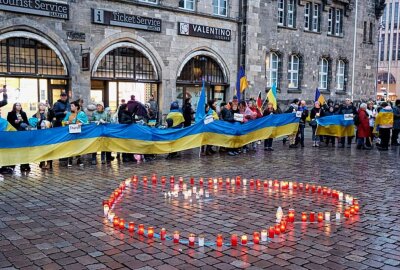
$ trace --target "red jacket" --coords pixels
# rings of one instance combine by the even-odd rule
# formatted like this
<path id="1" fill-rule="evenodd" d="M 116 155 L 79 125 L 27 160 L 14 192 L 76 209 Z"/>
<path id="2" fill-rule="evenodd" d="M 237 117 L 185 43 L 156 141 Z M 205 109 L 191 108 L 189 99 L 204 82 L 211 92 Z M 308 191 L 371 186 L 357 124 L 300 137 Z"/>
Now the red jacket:
<path id="1" fill-rule="evenodd" d="M 370 127 L 369 124 L 369 118 L 368 114 L 365 110 L 359 109 L 358 112 L 359 120 L 359 124 L 357 127 L 357 132 L 358 130 L 357 136 L 360 138 L 366 138 L 370 137 L 371 133 Z"/>
<path id="2" fill-rule="evenodd" d="M 252 107 L 248 107 L 252 110 L 252 112 L 257 114 L 256 118 L 261 118 L 262 116 L 261 112 L 257 109 L 259 108 Z"/>

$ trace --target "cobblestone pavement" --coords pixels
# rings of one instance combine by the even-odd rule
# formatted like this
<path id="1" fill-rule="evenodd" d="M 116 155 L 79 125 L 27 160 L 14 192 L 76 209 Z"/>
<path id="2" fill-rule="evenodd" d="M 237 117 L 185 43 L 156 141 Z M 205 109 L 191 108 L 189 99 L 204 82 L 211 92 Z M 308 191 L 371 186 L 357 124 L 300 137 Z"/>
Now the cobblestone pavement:
<path id="1" fill-rule="evenodd" d="M 199 158 L 197 150 L 183 152 L 181 158 L 170 160 L 160 157 L 154 161 L 141 164 L 124 163 L 115 160 L 109 165 L 91 166 L 89 157 L 82 168 L 75 166 L 69 169 L 62 167 L 56 161 L 54 170 L 42 172 L 37 165 L 32 165 L 32 171 L 27 175 L 20 175 L 18 167 L 15 174 L 0 179 L 0 268 L 39 269 L 229 269 L 237 268 L 260 269 L 390 269 L 400 269 L 400 227 L 399 208 L 400 182 L 399 149 L 393 149 L 387 152 L 356 150 L 354 144 L 352 149 L 313 148 L 308 140 L 305 148 L 289 149 L 280 142 L 274 142 L 275 152 L 265 152 L 259 144 L 258 151 L 233 157 L 222 154 Z M 108 197 L 123 179 L 134 174 L 149 177 L 153 174 L 183 176 L 186 182 L 193 175 L 198 182 L 199 177 L 233 177 L 237 175 L 248 178 L 275 179 L 314 183 L 343 191 L 359 198 L 361 208 L 360 215 L 348 220 L 318 224 L 297 224 L 288 226 L 289 232 L 265 244 L 245 247 L 194 247 L 142 237 L 113 229 L 102 215 L 102 201 Z M 222 234 L 225 242 L 229 242 L 229 235 L 234 232 L 250 234 L 274 222 L 276 209 L 279 204 L 286 210 L 293 206 L 298 214 L 303 211 L 335 211 L 335 203 L 311 194 L 304 195 L 238 188 L 234 191 L 228 189 L 210 190 L 210 199 L 190 204 L 181 198 L 165 199 L 162 187 L 153 188 L 149 182 L 148 187 L 140 186 L 130 190 L 115 208 L 115 212 L 126 219 L 152 226 L 158 231 L 161 226 L 166 228 L 169 233 L 176 229 L 181 230 L 181 237 L 186 237 L 189 232 L 201 234 L 213 242 L 218 233 Z"/>

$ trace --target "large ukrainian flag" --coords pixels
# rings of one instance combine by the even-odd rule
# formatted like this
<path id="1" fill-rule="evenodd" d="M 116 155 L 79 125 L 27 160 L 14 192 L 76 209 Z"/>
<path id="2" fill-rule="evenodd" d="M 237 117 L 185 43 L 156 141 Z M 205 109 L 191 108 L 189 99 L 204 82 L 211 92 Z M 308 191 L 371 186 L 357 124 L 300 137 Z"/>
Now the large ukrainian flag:
<path id="1" fill-rule="evenodd" d="M 6 120 L 0 117 L 0 131 L 16 131 L 16 129 Z"/>
<path id="2" fill-rule="evenodd" d="M 76 134 L 70 134 L 67 127 L 63 127 L 41 130 L 13 132 L 0 132 L 0 166 L 36 162 L 80 155 L 102 151 L 145 154 L 162 154 L 196 148 L 205 145 L 213 145 L 231 148 L 237 148 L 254 141 L 290 135 L 297 132 L 299 120 L 294 114 L 281 114 L 267 116 L 244 124 L 238 123 L 230 123 L 223 121 L 215 121 L 206 125 L 203 120 L 192 126 L 180 129 L 160 129 L 137 125 L 129 125 L 113 124 L 97 125 L 93 124 L 82 126 L 82 133 Z"/>
<path id="3" fill-rule="evenodd" d="M 340 137 L 354 136 L 355 132 L 354 121 L 352 120 L 346 120 L 344 119 L 344 115 L 331 115 L 333 116 L 328 116 L 322 117 L 317 119 L 317 125 L 318 123 L 316 134 L 319 135 L 331 136 Z"/>

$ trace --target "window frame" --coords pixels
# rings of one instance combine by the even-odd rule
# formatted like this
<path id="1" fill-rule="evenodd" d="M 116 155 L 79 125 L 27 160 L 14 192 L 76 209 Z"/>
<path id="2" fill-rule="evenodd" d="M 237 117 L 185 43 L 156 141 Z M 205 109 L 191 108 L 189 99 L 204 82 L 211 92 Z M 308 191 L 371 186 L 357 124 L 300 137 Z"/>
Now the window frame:
<path id="1" fill-rule="evenodd" d="M 281 60 L 281 56 L 278 52 L 272 51 L 267 54 L 266 64 L 267 64 L 266 68 L 266 72 L 268 76 L 267 85 L 268 87 L 272 87 L 273 83 L 275 82 L 278 89 L 279 85 L 280 73 Z M 276 68 L 273 68 L 273 67 L 276 62 Z"/>
<path id="2" fill-rule="evenodd" d="M 286 26 L 291 28 L 295 28 L 296 26 L 296 1 L 294 0 L 287 0 L 287 5 Z"/>
<path id="3" fill-rule="evenodd" d="M 329 8 L 328 13 L 328 33 L 329 35 L 333 35 L 334 33 L 334 27 L 333 18 L 334 10 L 333 8 Z"/>
<path id="4" fill-rule="evenodd" d="M 311 2 L 306 2 L 304 8 L 304 29 L 308 31 L 311 31 L 310 25 L 310 21 L 311 15 L 310 17 L 311 11 Z"/>
<path id="5" fill-rule="evenodd" d="M 157 5 L 158 4 L 158 0 L 139 0 L 139 2 L 141 2 L 149 4 Z"/>
<path id="6" fill-rule="evenodd" d="M 342 36 L 343 34 L 343 10 L 338 8 L 334 10 L 335 20 L 334 35 L 337 36 Z"/>
<path id="7" fill-rule="evenodd" d="M 329 69 L 329 61 L 328 59 L 323 57 L 324 58 L 320 58 L 319 70 L 318 77 L 318 88 L 321 90 L 329 91 Z M 324 67 L 325 67 L 324 63 L 326 63 L 326 72 Z M 325 81 L 325 85 L 323 85 L 324 81 Z M 324 79 L 325 77 L 325 80 Z"/>
<path id="8" fill-rule="evenodd" d="M 284 26 L 285 24 L 285 0 L 278 0 L 278 25 L 280 26 Z"/>
<path id="9" fill-rule="evenodd" d="M 288 89 L 299 89 L 300 73 L 300 62 L 301 60 L 299 56 L 295 54 L 293 54 L 289 56 L 288 67 Z M 295 58 L 297 62 L 297 69 L 294 68 L 295 64 Z M 295 83 L 292 82 L 296 81 L 295 82 Z M 292 87 L 291 85 L 292 83 Z"/>
<path id="10" fill-rule="evenodd" d="M 345 77 L 346 67 L 346 63 L 344 60 L 340 59 L 337 62 L 336 82 L 336 90 L 341 91 L 345 91 L 345 81 L 346 75 Z"/>
<path id="11" fill-rule="evenodd" d="M 213 15 L 225 17 L 229 16 L 228 15 L 228 7 L 229 5 L 228 0 L 213 0 L 212 4 L 213 10 Z M 225 14 L 221 14 L 221 10 L 223 10 L 224 8 L 220 6 L 221 2 L 219 1 L 223 1 L 225 3 Z M 215 13 L 215 8 L 217 8 L 217 13 Z M 217 6 L 215 6 L 215 3 L 217 3 Z"/>
<path id="12" fill-rule="evenodd" d="M 312 7 L 312 25 L 311 23 L 312 30 L 310 31 L 315 32 L 320 32 L 320 18 L 321 14 L 320 7 L 321 5 L 318 3 L 313 3 Z"/>
<path id="13" fill-rule="evenodd" d="M 181 9 L 191 11 L 195 11 L 195 0 L 180 0 L 178 3 L 178 7 Z M 192 4 L 193 8 L 191 9 L 187 7 L 188 2 L 190 2 Z M 180 6 L 180 1 L 183 1 L 183 7 Z"/>

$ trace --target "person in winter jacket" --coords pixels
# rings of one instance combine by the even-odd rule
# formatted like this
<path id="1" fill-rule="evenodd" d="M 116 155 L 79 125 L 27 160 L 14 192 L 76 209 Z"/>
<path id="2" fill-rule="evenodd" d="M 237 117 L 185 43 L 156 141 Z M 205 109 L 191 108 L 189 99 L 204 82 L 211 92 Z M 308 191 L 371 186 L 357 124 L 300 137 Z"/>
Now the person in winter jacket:
<path id="1" fill-rule="evenodd" d="M 393 146 L 398 146 L 400 145 L 398 141 L 398 139 L 400 131 L 400 99 L 397 99 L 393 108 L 393 111 L 394 121 L 392 133 L 391 144 Z"/>
<path id="2" fill-rule="evenodd" d="M 383 151 L 387 151 L 388 149 L 390 138 L 390 133 L 393 126 L 393 111 L 391 107 L 387 102 L 383 102 L 382 104 L 381 102 L 381 108 L 382 107 L 377 116 L 375 122 L 375 130 L 379 133 L 379 137 L 381 141 L 380 144 L 377 144 L 378 150 Z"/>
<path id="3" fill-rule="evenodd" d="M 267 106 L 263 112 L 263 116 L 267 116 L 275 114 L 277 114 L 277 111 L 275 110 L 272 102 L 268 102 Z M 264 140 L 264 150 L 267 151 L 273 151 L 274 149 L 272 148 L 273 138 L 269 138 Z"/>
<path id="4" fill-rule="evenodd" d="M 329 107 L 325 110 L 324 111 L 324 116 L 330 116 L 335 114 L 335 109 L 333 103 L 333 102 L 328 103 L 333 105 L 327 106 Z M 325 143 L 327 147 L 328 146 L 329 146 L 330 142 L 333 148 L 335 145 L 336 136 L 325 136 Z"/>
<path id="5" fill-rule="evenodd" d="M 312 133 L 313 147 L 319 147 L 319 142 L 324 138 L 321 136 L 316 135 L 317 125 L 316 119 L 317 119 L 324 116 L 324 111 L 321 107 L 321 105 L 319 101 L 314 102 L 314 106 L 310 113 L 310 120 L 311 118 L 310 124 L 312 128 Z"/>
<path id="6" fill-rule="evenodd" d="M 60 99 L 54 104 L 53 108 L 55 119 L 54 124 L 53 122 L 53 127 L 60 127 L 62 126 L 62 122 L 66 115 L 69 110 L 70 112 L 70 105 L 68 101 L 67 102 L 68 97 L 66 93 L 64 92 L 62 92 L 60 96 Z"/>
<path id="7" fill-rule="evenodd" d="M 367 105 L 368 104 L 362 103 L 359 110 L 358 109 L 358 114 L 359 122 L 357 126 L 357 149 L 366 149 L 368 150 L 372 148 L 368 146 L 366 146 L 365 141 L 370 139 L 369 116 L 367 112 L 366 113 Z"/>
<path id="8" fill-rule="evenodd" d="M 350 99 L 348 97 L 345 101 L 345 103 L 341 105 L 337 114 L 342 114 L 340 115 L 348 114 L 352 114 L 353 116 L 353 117 L 357 114 L 357 110 L 353 104 L 352 104 Z M 352 140 L 353 140 L 353 136 L 350 136 L 346 137 L 342 137 L 341 140 L 341 145 L 338 147 L 343 148 L 345 147 L 346 139 L 347 137 L 347 148 L 351 148 Z"/>
<path id="9" fill-rule="evenodd" d="M 370 139 L 369 137 L 366 141 L 366 146 L 371 147 L 372 147 L 372 143 L 374 138 L 374 132 L 373 132 L 375 124 L 375 120 L 377 115 L 377 111 L 375 107 L 374 108 L 374 103 L 373 101 L 369 101 L 367 104 L 367 108 L 366 111 L 368 114 L 369 118 L 370 134 Z"/>
<path id="10" fill-rule="evenodd" d="M 185 120 L 184 123 L 184 127 L 187 127 L 191 125 L 193 117 L 194 111 L 192 108 L 191 99 L 192 98 L 186 98 L 182 108 L 183 116 Z"/>
<path id="11" fill-rule="evenodd" d="M 97 124 L 101 124 L 110 123 L 111 121 L 111 112 L 108 108 L 104 108 L 104 104 L 102 101 L 98 101 L 96 105 L 96 109 L 92 114 L 91 118 L 90 119 L 91 122 L 95 122 Z M 105 151 L 101 152 L 101 161 L 103 165 L 107 162 L 111 162 L 114 158 L 113 156 L 112 158 L 111 152 L 103 152 Z M 96 165 L 97 164 L 96 157 L 97 153 L 92 153 L 92 159 L 91 163 L 92 165 Z"/>

